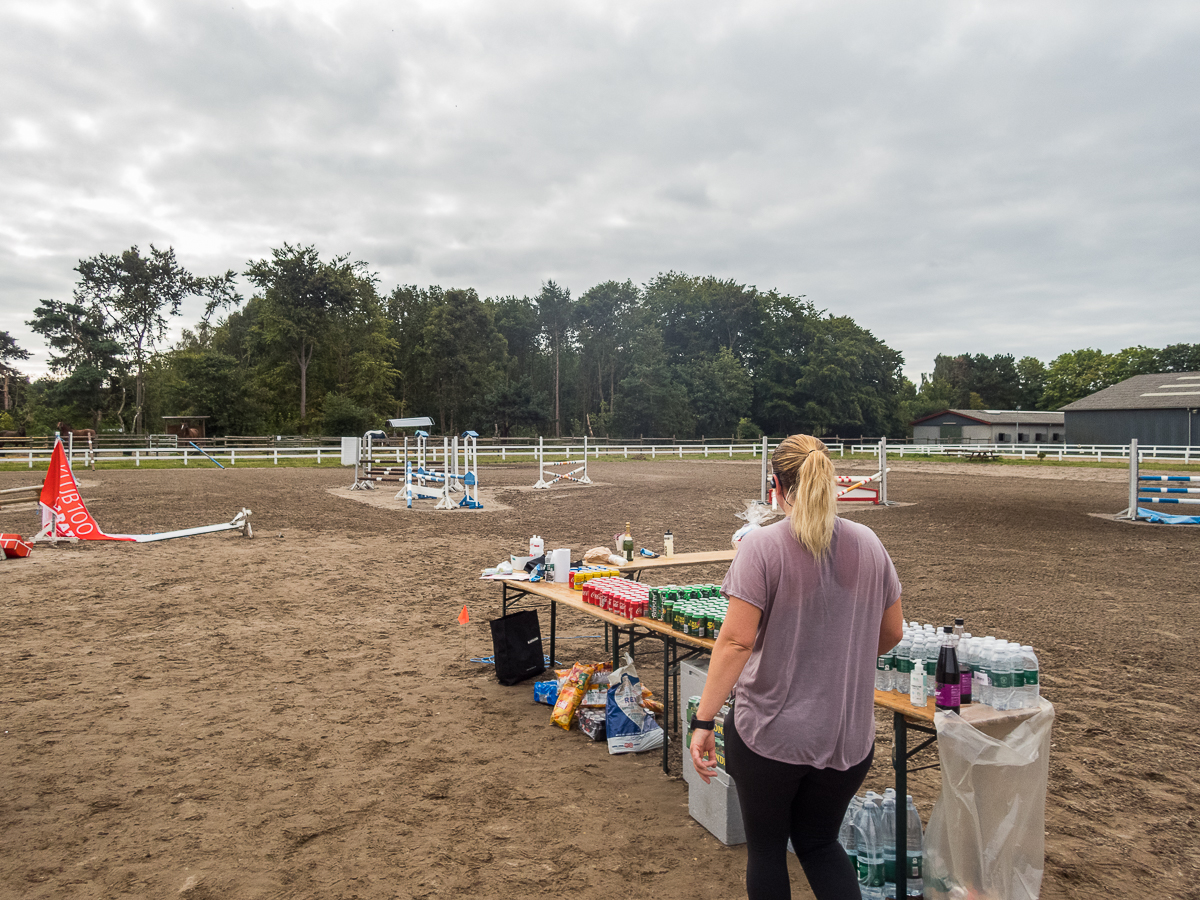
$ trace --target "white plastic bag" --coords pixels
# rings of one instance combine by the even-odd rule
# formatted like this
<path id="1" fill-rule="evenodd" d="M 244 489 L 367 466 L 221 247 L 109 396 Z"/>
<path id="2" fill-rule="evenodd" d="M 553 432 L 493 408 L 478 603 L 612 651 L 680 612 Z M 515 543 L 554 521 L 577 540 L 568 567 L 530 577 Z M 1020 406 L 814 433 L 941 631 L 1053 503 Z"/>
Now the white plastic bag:
<path id="1" fill-rule="evenodd" d="M 661 747 L 664 737 L 663 732 L 651 713 L 644 708 L 642 688 L 631 657 L 626 655 L 626 665 L 610 674 L 606 711 L 606 729 L 609 754 L 640 752 Z"/>
<path id="2" fill-rule="evenodd" d="M 925 835 L 924 888 L 926 900 L 971 896 L 993 900 L 1037 900 L 1044 871 L 1045 800 L 1048 779 L 1050 739 L 1054 716 L 1053 705 L 1041 698 L 1039 711 L 1015 724 L 1003 722 L 975 727 L 956 714 L 939 712 L 934 716 L 942 776 L 941 794 L 931 814 Z"/>
<path id="3" fill-rule="evenodd" d="M 762 527 L 764 522 L 778 514 L 769 506 L 757 500 L 746 500 L 746 511 L 735 513 L 736 518 L 743 519 L 747 523 L 742 526 L 733 534 L 731 542 L 735 552 L 738 548 L 740 541 L 748 534 Z"/>

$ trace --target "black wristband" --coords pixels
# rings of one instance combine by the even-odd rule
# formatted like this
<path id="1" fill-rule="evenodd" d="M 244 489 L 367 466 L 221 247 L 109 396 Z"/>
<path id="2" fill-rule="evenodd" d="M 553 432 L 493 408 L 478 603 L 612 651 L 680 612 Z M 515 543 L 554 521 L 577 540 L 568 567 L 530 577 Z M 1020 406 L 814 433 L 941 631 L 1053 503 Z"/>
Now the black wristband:
<path id="1" fill-rule="evenodd" d="M 707 730 L 711 731 L 715 729 L 715 720 L 700 720 L 694 714 L 690 723 L 690 729 L 695 730 Z"/>

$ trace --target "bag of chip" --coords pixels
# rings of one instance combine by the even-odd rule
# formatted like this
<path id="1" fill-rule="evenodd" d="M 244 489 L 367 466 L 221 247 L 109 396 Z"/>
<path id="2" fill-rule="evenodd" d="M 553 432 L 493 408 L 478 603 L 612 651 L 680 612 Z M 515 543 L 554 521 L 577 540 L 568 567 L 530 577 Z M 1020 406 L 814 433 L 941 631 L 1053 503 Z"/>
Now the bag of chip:
<path id="1" fill-rule="evenodd" d="M 570 730 L 572 720 L 587 689 L 593 666 L 580 663 L 576 663 L 572 667 L 568 675 L 560 687 L 552 716 L 552 722 L 566 730 Z"/>
<path id="2" fill-rule="evenodd" d="M 588 689 L 580 704 L 581 708 L 605 709 L 607 702 L 607 691 L 612 670 L 612 662 L 602 662 L 595 665 L 589 682 Z"/>

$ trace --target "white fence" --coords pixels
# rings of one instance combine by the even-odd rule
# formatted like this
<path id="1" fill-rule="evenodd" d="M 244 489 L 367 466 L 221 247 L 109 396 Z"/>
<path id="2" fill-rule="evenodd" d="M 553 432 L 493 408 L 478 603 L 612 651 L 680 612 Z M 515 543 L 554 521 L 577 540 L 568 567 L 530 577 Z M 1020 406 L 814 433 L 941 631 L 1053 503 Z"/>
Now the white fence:
<path id="1" fill-rule="evenodd" d="M 77 444 L 69 450 L 72 466 L 119 461 L 139 468 L 144 460 L 211 465 L 205 454 L 224 466 L 235 467 L 240 464 L 301 460 L 329 464 L 340 459 L 341 446 L 330 439 L 328 443 L 268 442 L 240 445 L 205 445 L 203 453 L 183 442 L 180 446 L 102 446 L 92 449 Z M 1076 460 L 1128 460 L 1129 445 L 1001 444 L 907 444 L 888 441 L 888 456 L 892 459 L 943 457 L 957 458 L 990 453 L 1004 458 L 1031 459 Z M 587 447 L 589 459 L 616 458 L 678 459 L 751 457 L 760 458 L 763 442 L 647 442 L 589 441 Z M 480 462 L 537 464 L 538 443 L 489 443 L 481 438 L 478 450 Z M 23 464 L 29 469 L 47 466 L 52 447 L 11 446 L 0 446 L 0 463 Z M 1200 462 L 1200 447 L 1143 445 L 1139 447 L 1142 460 Z M 583 459 L 583 441 L 547 439 L 544 445 L 546 459 Z M 864 443 L 826 442 L 831 452 L 842 458 L 857 454 L 875 456 L 878 452 L 877 442 Z M 372 458 L 384 464 L 393 458 L 403 464 L 403 444 L 374 444 Z M 777 446 L 777 442 L 768 443 L 768 452 Z M 430 448 L 436 457 L 441 447 Z"/>

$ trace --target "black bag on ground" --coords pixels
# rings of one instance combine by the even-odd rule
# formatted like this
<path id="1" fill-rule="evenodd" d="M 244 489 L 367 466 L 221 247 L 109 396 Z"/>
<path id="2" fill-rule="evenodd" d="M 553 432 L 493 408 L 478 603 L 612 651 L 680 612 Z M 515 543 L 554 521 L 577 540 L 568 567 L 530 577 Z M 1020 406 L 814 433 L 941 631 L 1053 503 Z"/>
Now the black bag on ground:
<path id="1" fill-rule="evenodd" d="M 495 666 L 498 680 L 505 685 L 513 685 L 544 672 L 546 668 L 542 645 L 537 611 L 531 609 L 518 611 L 490 621 L 493 642 Z"/>

